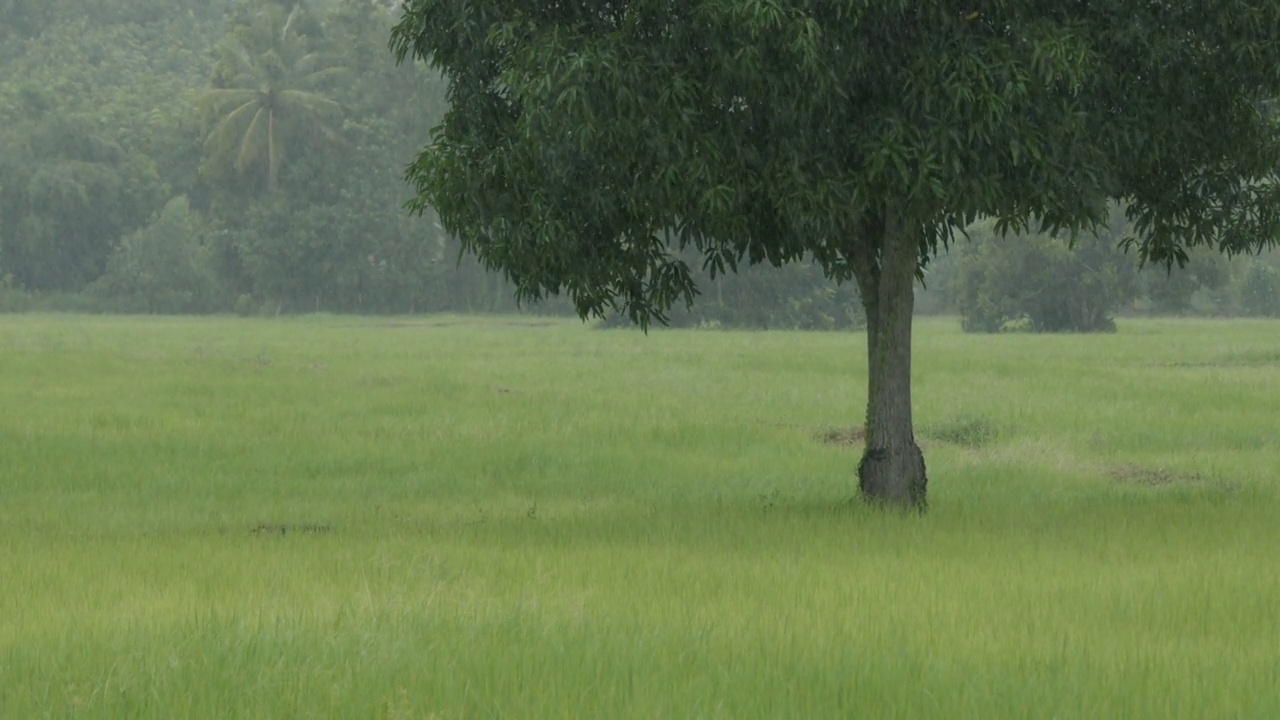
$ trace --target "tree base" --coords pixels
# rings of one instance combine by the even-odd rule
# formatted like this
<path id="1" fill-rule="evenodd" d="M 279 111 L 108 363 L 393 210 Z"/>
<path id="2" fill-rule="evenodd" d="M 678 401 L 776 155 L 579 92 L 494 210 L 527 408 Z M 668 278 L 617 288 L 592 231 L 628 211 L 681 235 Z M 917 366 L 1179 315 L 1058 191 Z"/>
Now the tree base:
<path id="1" fill-rule="evenodd" d="M 872 504 L 904 510 L 926 511 L 927 505 L 926 493 L 927 479 L 923 453 L 913 440 L 910 445 L 892 449 L 867 447 L 858 468 L 859 484 L 862 498 Z"/>

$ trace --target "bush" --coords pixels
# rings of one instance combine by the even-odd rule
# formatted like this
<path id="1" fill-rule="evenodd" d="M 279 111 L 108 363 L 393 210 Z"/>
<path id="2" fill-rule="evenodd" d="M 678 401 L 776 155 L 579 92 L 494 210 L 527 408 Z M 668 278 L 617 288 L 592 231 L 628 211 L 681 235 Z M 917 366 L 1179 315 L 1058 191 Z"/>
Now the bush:
<path id="1" fill-rule="evenodd" d="M 191 211 L 185 197 L 177 197 L 168 202 L 155 222 L 125 238 L 111 255 L 105 274 L 91 285 L 87 294 L 102 300 L 124 312 L 155 313 L 196 313 L 225 309 L 221 290 L 202 239 L 204 234 L 199 216 Z"/>
<path id="2" fill-rule="evenodd" d="M 1042 234 L 998 236 L 989 221 L 970 228 L 971 243 L 961 249 L 954 278 L 948 288 L 961 315 L 962 328 L 967 332 L 994 332 L 1020 330 L 1039 332 L 1111 332 L 1116 328 L 1111 314 L 1124 303 L 1132 302 L 1137 292 L 1137 264 L 1117 246 L 1124 226 L 1122 213 L 1113 212 L 1111 224 L 1095 234 L 1082 234 L 1073 244 L 1064 239 Z"/>
<path id="3" fill-rule="evenodd" d="M 1253 261 L 1245 272 L 1240 285 L 1238 305 L 1240 313 L 1247 316 L 1280 317 L 1280 270 L 1260 262 Z"/>
<path id="4" fill-rule="evenodd" d="M 711 327 L 765 329 L 831 330 L 862 328 L 866 323 L 860 300 L 853 283 L 837 284 L 825 277 L 819 267 L 812 263 L 794 263 L 780 267 L 766 265 L 750 267 L 740 266 L 738 271 L 719 275 L 713 280 L 708 273 L 695 273 L 695 280 L 701 293 L 689 310 L 680 304 L 670 310 L 671 327 Z M 629 326 L 630 322 L 626 317 L 613 317 L 605 321 L 605 327 Z M 691 256 L 685 260 L 696 267 L 697 259 Z"/>
<path id="5" fill-rule="evenodd" d="M 445 309 L 448 275 L 457 276 L 453 257 L 444 258 L 441 234 L 431 233 L 426 239 L 415 232 L 415 220 L 407 213 L 392 212 L 381 197 L 379 204 L 368 198 L 355 198 L 349 203 L 302 203 L 279 195 L 255 202 L 217 239 L 224 255 L 234 258 L 235 267 L 225 277 L 237 279 L 237 293 L 248 293 L 282 312 L 411 313 Z M 348 206 L 362 201 L 371 207 Z"/>
<path id="6" fill-rule="evenodd" d="M 30 296 L 15 286 L 14 280 L 11 274 L 4 273 L 0 267 L 0 312 L 26 312 L 30 306 Z"/>
<path id="7" fill-rule="evenodd" d="M 1140 274 L 1139 281 L 1141 292 L 1150 304 L 1150 311 L 1160 314 L 1183 314 L 1195 311 L 1193 301 L 1197 293 L 1203 293 L 1202 297 L 1212 297 L 1226 288 L 1230 279 L 1230 266 L 1226 257 L 1212 248 L 1197 248 L 1190 251 L 1190 260 L 1185 267 L 1172 266 L 1167 268 L 1159 264 L 1147 265 Z"/>

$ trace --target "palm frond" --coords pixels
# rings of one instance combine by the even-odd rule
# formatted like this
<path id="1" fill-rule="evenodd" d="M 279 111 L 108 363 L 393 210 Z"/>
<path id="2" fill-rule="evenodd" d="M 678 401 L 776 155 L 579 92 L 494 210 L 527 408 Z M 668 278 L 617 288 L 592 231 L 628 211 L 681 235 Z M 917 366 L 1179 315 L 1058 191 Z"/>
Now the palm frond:
<path id="1" fill-rule="evenodd" d="M 301 5 L 295 4 L 288 16 L 280 32 L 280 38 L 282 42 L 287 38 L 289 30 L 301 10 Z"/>
<path id="2" fill-rule="evenodd" d="M 259 106 L 256 97 L 238 107 L 222 119 L 206 139 L 205 144 L 206 148 L 221 149 L 229 148 L 232 144 L 231 136 L 235 134 L 243 118 L 247 116 L 254 108 Z"/>
<path id="3" fill-rule="evenodd" d="M 332 143 L 336 144 L 347 145 L 349 141 L 332 128 L 326 124 L 317 122 L 315 125 L 323 137 Z"/>
<path id="4" fill-rule="evenodd" d="M 281 99 L 289 106 L 297 106 L 317 114 L 336 113 L 342 109 L 341 104 L 320 94 L 298 90 L 285 90 L 280 93 Z"/>
<path id="5" fill-rule="evenodd" d="M 251 103 L 256 101 L 258 97 L 258 90 L 246 88 L 220 88 L 206 90 L 197 95 L 196 100 L 197 105 L 208 110 L 219 114 L 226 108 L 233 105 L 240 106 L 246 103 Z"/>
<path id="6" fill-rule="evenodd" d="M 337 80 L 346 80 L 354 74 L 348 68 L 337 66 L 324 68 L 299 77 L 295 80 L 296 87 L 309 88 L 314 88 L 327 82 Z"/>
<path id="7" fill-rule="evenodd" d="M 312 52 L 299 57 L 293 64 L 291 68 L 293 74 L 303 76 L 315 72 L 321 58 L 319 53 Z"/>
<path id="8" fill-rule="evenodd" d="M 255 142 L 258 136 L 258 129 L 264 118 L 268 118 L 267 143 L 270 144 L 272 140 L 270 136 L 272 132 L 270 117 L 272 113 L 270 109 L 265 107 L 259 107 L 241 141 L 235 164 L 237 170 L 242 172 L 255 157 L 260 150 L 261 142 Z"/>

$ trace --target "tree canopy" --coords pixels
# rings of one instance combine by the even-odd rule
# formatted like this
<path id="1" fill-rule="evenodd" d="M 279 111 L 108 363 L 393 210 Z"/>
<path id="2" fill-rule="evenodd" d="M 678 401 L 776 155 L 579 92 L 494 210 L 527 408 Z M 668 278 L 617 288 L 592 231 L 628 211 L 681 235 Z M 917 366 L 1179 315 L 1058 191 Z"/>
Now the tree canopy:
<path id="1" fill-rule="evenodd" d="M 391 40 L 398 57 L 423 57 L 448 77 L 451 109 L 407 174 L 418 190 L 415 210 L 437 209 L 444 226 L 491 267 L 503 270 L 526 299 L 566 292 L 584 316 L 620 309 L 643 326 L 697 291 L 680 250 L 694 249 L 712 271 L 813 258 L 831 278 L 856 280 L 867 315 L 869 374 L 867 448 L 859 471 L 863 495 L 923 508 L 926 480 L 909 413 L 911 279 L 961 228 L 986 215 L 1002 230 L 1086 231 L 1105 222 L 1108 198 L 1124 202 L 1136 231 L 1131 244 L 1142 259 L 1170 263 L 1186 259 L 1186 248 L 1207 245 L 1232 254 L 1272 244 L 1280 233 L 1280 135 L 1263 104 L 1280 93 L 1280 5 L 1270 0 L 1177 1 L 905 0 L 634 0 L 603 3 L 586 0 L 407 0 Z"/>

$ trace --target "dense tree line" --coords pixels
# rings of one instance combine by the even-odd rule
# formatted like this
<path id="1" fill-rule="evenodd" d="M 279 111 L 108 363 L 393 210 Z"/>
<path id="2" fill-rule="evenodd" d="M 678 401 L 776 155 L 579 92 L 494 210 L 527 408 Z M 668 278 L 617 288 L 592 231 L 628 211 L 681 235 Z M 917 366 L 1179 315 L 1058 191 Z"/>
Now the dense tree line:
<path id="1" fill-rule="evenodd" d="M 399 3 L 375 0 L 225 0 L 0 0 L 0 309 L 51 308 L 137 312 L 339 312 L 509 311 L 515 308 L 511 285 L 467 256 L 431 217 L 415 220 L 401 209 L 409 193 L 399 170 L 445 111 L 444 82 L 420 63 L 396 67 L 386 48 Z M 1126 227 L 1069 245 L 1062 239 L 1030 234 L 1033 242 L 1007 242 L 984 220 L 929 269 L 922 307 L 933 312 L 960 312 L 968 329 L 1106 330 L 1114 313 L 1135 307 L 1151 312 L 1280 315 L 1280 271 L 1274 262 L 1249 259 L 1227 262 L 1213 253 L 1198 253 L 1187 269 L 1145 268 L 1115 247 Z M 713 275 L 688 253 L 703 295 L 690 310 L 674 309 L 669 320 L 676 325 L 825 329 L 859 327 L 865 322 L 853 283 L 834 284 L 812 263 Z M 553 301 L 543 307 L 564 310 L 568 303 Z"/>
<path id="2" fill-rule="evenodd" d="M 968 240 L 953 247 L 950 255 L 936 264 L 928 280 L 939 296 L 939 310 L 959 313 L 963 329 L 973 332 L 1027 331 L 1040 332 L 1108 332 L 1115 329 L 1114 317 L 1119 314 L 1238 316 L 1280 316 L 1280 284 L 1277 272 L 1280 256 L 1274 253 L 1228 258 L 1208 248 L 1194 248 L 1185 266 L 1143 265 L 1122 246 L 1130 230 L 1120 207 L 1112 207 L 1110 221 L 1095 233 L 1083 233 L 1074 238 L 1042 232 L 1016 233 L 1006 236 L 995 231 L 991 220 L 983 220 L 968 228 Z"/>
<path id="3" fill-rule="evenodd" d="M 150 312 L 275 311 L 416 312 L 435 310 L 512 310 L 510 289 L 460 252 L 432 220 L 411 218 L 401 207 L 410 194 L 399 170 L 443 112 L 443 83 L 420 63 L 397 67 L 386 49 L 396 4 L 373 0 L 180 2 L 141 0 L 2 0 L 0 12 L 0 308 L 58 308 Z"/>

